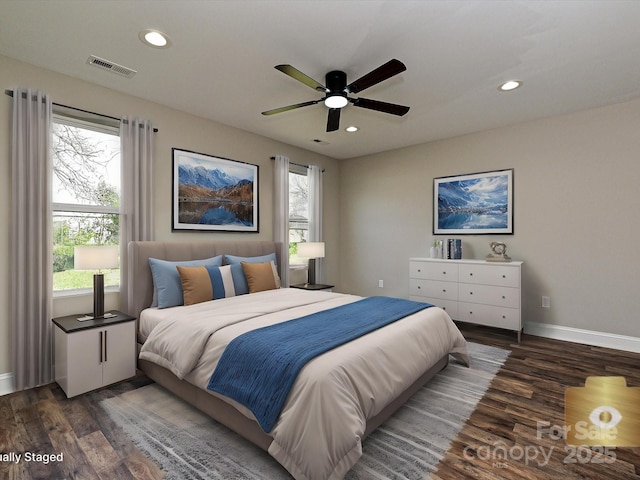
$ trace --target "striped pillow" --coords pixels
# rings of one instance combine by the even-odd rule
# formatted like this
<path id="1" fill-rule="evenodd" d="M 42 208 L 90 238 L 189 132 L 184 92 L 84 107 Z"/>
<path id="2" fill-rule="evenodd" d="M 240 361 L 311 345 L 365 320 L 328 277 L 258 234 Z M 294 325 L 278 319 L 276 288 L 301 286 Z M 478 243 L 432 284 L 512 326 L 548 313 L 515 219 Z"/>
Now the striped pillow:
<path id="1" fill-rule="evenodd" d="M 240 265 L 235 268 L 229 265 L 225 266 L 216 266 L 208 265 L 192 267 L 177 266 L 182 287 L 184 305 L 189 305 L 224 298 L 230 297 L 250 292 Z M 237 270 L 236 275 L 233 274 L 233 270 Z"/>
<path id="2" fill-rule="evenodd" d="M 206 269 L 208 272 L 213 292 L 213 300 L 236 296 L 236 290 L 231 265 L 227 265 L 225 266 L 207 266 Z"/>

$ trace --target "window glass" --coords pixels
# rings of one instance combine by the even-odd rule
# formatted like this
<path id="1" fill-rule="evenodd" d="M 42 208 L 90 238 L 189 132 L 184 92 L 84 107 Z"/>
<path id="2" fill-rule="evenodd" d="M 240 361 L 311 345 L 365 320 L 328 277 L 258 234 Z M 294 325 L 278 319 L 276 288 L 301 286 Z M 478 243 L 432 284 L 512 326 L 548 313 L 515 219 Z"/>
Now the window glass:
<path id="1" fill-rule="evenodd" d="M 305 168 L 300 169 L 293 166 L 289 173 L 289 243 L 290 265 L 307 265 L 307 259 L 302 259 L 297 256 L 297 247 L 298 243 L 308 241 L 309 217 L 309 194 L 308 179 Z"/>
<path id="2" fill-rule="evenodd" d="M 52 130 L 52 148 L 53 178 L 52 182 L 53 236 L 53 281 L 54 291 L 87 288 L 92 288 L 94 271 L 74 271 L 74 247 L 82 245 L 119 245 L 120 165 L 120 142 L 118 129 L 75 119 L 54 115 Z M 105 285 L 119 285 L 119 269 L 101 271 L 105 274 Z"/>

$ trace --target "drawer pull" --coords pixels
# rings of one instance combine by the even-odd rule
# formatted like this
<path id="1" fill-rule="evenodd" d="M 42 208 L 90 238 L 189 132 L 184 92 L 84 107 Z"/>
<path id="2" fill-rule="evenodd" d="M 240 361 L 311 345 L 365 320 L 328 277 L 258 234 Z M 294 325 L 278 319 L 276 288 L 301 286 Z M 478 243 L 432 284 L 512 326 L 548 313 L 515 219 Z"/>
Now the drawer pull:
<path id="1" fill-rule="evenodd" d="M 503 317 L 501 318 L 506 319 L 506 316 L 504 315 L 501 316 Z"/>
<path id="2" fill-rule="evenodd" d="M 447 275 L 445 274 L 448 272 L 444 271 L 442 273 L 443 275 Z"/>
<path id="3" fill-rule="evenodd" d="M 421 286 L 416 287 L 419 289 L 421 289 Z"/>
<path id="4" fill-rule="evenodd" d="M 506 299 L 506 295 L 505 297 L 503 294 L 502 299 Z"/>
<path id="5" fill-rule="evenodd" d="M 421 271 L 421 269 L 416 270 L 420 273 Z"/>
<path id="6" fill-rule="evenodd" d="M 502 278 L 506 278 L 506 274 L 505 276 L 503 273 Z"/>
<path id="7" fill-rule="evenodd" d="M 471 311 L 468 313 L 471 315 L 474 313 Z"/>
<path id="8" fill-rule="evenodd" d="M 473 292 L 470 292 L 470 295 L 473 295 Z"/>
<path id="9" fill-rule="evenodd" d="M 446 293 L 446 289 L 441 290 L 444 292 L 442 293 Z"/>
<path id="10" fill-rule="evenodd" d="M 472 276 L 473 276 L 473 275 L 472 271 L 469 275 Z"/>

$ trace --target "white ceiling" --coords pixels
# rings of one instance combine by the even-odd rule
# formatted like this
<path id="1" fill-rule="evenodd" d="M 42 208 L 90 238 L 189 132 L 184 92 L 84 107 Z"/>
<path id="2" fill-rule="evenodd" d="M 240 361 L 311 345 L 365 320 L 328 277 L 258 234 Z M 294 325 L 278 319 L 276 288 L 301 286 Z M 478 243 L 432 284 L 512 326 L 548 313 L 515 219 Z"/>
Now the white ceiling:
<path id="1" fill-rule="evenodd" d="M 627 100 L 640 95 L 640 0 L 560 1 L 396 1 L 392 0 L 280 1 L 46 0 L 0 0 L 0 50 L 1 54 L 339 159 L 348 158 Z M 262 111 L 319 98 L 320 94 L 273 68 L 276 64 L 290 64 L 324 85 L 324 75 L 335 68 L 347 72 L 349 83 L 395 57 L 407 65 L 405 72 L 355 95 L 412 107 L 404 118 L 349 106 L 342 111 L 341 130 L 326 134 L 326 108 L 322 103 L 272 116 L 262 116 Z M 138 71 L 130 80 L 88 65 L 85 60 L 92 54 Z M 151 27 L 167 33 L 174 43 L 170 49 L 147 48 L 138 38 L 138 32 Z M 503 81 L 516 78 L 525 82 L 520 89 L 504 94 L 496 89 Z M 343 129 L 353 123 L 362 129 L 353 135 Z"/>

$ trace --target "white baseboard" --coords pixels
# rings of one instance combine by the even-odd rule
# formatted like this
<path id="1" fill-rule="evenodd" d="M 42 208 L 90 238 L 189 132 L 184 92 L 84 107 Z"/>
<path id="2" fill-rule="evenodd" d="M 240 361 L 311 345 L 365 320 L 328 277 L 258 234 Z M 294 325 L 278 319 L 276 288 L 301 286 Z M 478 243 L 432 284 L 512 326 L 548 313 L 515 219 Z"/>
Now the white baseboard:
<path id="1" fill-rule="evenodd" d="M 0 375 L 0 396 L 8 394 L 14 392 L 13 373 L 5 373 Z"/>
<path id="2" fill-rule="evenodd" d="M 536 322 L 527 322 L 524 328 L 524 332 L 532 335 L 595 346 L 603 347 L 638 353 L 640 353 L 640 338 L 608 333 L 602 332 L 592 331 L 561 326 L 545 324 Z"/>

